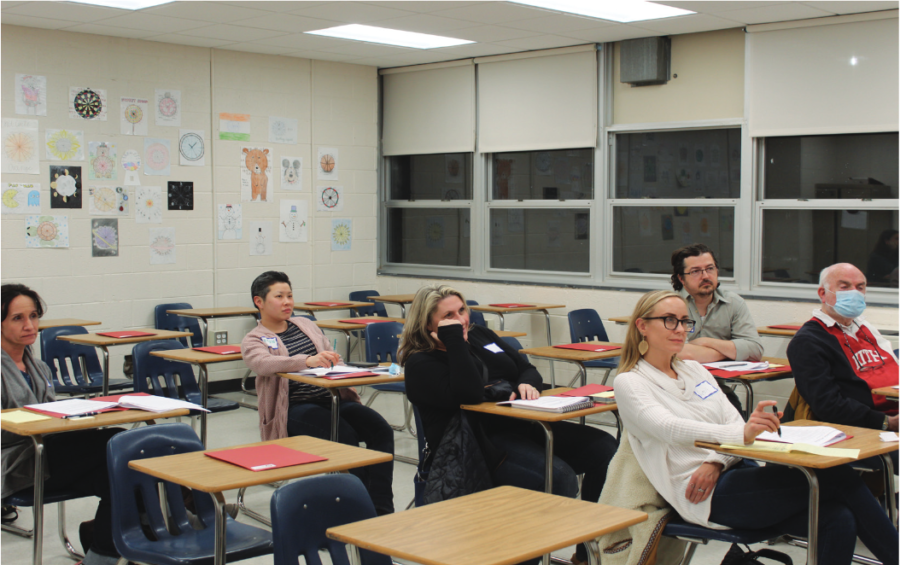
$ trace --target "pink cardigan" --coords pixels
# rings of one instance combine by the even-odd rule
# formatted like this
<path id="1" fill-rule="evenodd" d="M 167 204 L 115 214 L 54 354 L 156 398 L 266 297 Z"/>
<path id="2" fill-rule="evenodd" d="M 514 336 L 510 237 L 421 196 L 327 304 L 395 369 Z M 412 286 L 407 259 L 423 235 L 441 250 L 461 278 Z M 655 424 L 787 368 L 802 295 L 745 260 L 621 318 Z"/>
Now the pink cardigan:
<path id="1" fill-rule="evenodd" d="M 259 425 L 262 441 L 287 437 L 287 419 L 289 404 L 289 380 L 277 377 L 275 373 L 288 372 L 298 372 L 306 369 L 306 355 L 290 356 L 284 344 L 275 334 L 260 323 L 257 327 L 247 334 L 242 341 L 241 348 L 244 364 L 257 375 L 256 386 L 258 397 Z M 333 350 L 331 343 L 314 322 L 302 317 L 295 317 L 288 320 L 309 337 L 318 352 Z M 277 350 L 269 347 L 262 341 L 262 337 L 276 338 L 278 346 Z"/>

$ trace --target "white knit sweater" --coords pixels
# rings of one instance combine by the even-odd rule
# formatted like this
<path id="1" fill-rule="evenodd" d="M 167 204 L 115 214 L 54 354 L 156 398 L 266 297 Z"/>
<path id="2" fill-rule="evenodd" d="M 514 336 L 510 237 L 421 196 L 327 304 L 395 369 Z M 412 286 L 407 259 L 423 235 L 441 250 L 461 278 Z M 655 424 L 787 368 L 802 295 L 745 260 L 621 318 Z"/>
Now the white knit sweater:
<path id="1" fill-rule="evenodd" d="M 693 446 L 696 439 L 721 443 L 744 443 L 743 431 L 745 422 L 718 387 L 715 378 L 700 364 L 694 361 L 675 360 L 674 368 L 679 378 L 674 380 L 642 359 L 631 371 L 617 376 L 614 382 L 616 403 L 635 456 L 654 487 L 667 502 L 687 521 L 719 530 L 726 527 L 709 522 L 712 494 L 699 504 L 690 503 L 685 494 L 692 474 L 705 462 L 720 462 L 727 468 L 736 463 L 738 459 Z M 717 391 L 704 399 L 695 393 L 695 387 L 705 381 Z"/>

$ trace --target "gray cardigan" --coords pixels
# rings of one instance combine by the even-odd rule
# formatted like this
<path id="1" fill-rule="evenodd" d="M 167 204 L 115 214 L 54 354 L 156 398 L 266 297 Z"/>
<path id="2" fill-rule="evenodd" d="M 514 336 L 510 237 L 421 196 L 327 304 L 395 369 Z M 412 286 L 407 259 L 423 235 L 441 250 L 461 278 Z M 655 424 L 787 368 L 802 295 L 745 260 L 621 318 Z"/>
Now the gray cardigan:
<path id="1" fill-rule="evenodd" d="M 34 385 L 34 392 L 30 389 L 11 356 L 2 350 L 2 409 L 21 407 L 25 405 L 54 401 L 55 396 L 51 383 L 52 376 L 49 367 L 42 361 L 34 357 L 30 347 L 27 347 L 23 358 L 27 371 Z M 2 446 L 2 491 L 0 495 L 4 498 L 20 490 L 33 486 L 34 482 L 34 446 L 30 438 L 4 431 L 0 435 Z M 45 480 L 49 475 L 45 468 Z"/>

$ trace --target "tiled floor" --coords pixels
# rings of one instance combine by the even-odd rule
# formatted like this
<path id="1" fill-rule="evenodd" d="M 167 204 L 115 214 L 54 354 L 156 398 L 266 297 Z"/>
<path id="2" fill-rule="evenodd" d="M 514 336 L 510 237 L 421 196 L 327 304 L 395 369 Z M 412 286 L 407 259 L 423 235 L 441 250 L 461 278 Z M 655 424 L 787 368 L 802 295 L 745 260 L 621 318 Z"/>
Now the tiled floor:
<path id="1" fill-rule="evenodd" d="M 209 442 L 211 448 L 224 447 L 259 441 L 257 413 L 251 409 L 242 408 L 236 411 L 209 416 Z M 57 514 L 55 505 L 50 505 L 45 514 L 44 563 L 50 565 L 69 565 L 73 563 L 66 555 L 56 536 L 56 526 Z M 4 532 L 0 538 L 0 558 L 5 565 L 30 563 L 32 558 L 32 541 Z M 413 465 L 397 462 L 394 466 L 394 500 L 397 511 L 403 511 L 413 498 L 413 477 L 416 469 Z M 92 517 L 95 509 L 95 499 L 81 499 L 67 503 L 67 526 L 70 537 L 77 544 L 79 523 Z M 372 406 L 381 412 L 390 422 L 399 424 L 402 420 L 402 406 L 398 395 L 381 395 Z M 707 546 L 699 547 L 692 562 L 696 565 L 718 565 L 729 547 L 723 543 L 712 543 Z M 265 515 L 269 516 L 269 501 L 273 491 L 269 486 L 251 488 L 247 494 L 246 500 L 249 507 Z M 395 450 L 396 454 L 417 457 L 417 442 L 408 432 L 396 432 Z M 806 550 L 779 543 L 775 548 L 790 555 L 796 565 L 806 562 Z M 21 509 L 19 524 L 30 528 L 31 516 L 30 509 Z M 249 565 L 271 565 L 272 556 L 267 556 L 245 561 Z M 572 555 L 574 547 L 559 551 L 556 555 L 567 559 Z M 232 503 L 236 497 L 236 491 L 226 493 L 226 499 Z M 254 521 L 241 515 L 240 521 L 256 525 Z M 243 395 L 236 393 L 224 396 L 236 400 Z M 255 403 L 255 397 L 243 396 L 249 403 Z M 860 552 L 869 555 L 861 545 Z"/>

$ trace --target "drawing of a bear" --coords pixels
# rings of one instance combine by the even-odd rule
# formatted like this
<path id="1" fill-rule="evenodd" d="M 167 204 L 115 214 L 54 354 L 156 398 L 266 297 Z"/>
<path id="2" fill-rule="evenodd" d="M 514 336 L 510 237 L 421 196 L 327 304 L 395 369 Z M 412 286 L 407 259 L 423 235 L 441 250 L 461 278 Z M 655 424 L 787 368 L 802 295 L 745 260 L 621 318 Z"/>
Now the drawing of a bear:
<path id="1" fill-rule="evenodd" d="M 256 201 L 259 197 L 259 201 L 267 201 L 267 187 L 268 179 L 265 172 L 268 167 L 268 157 L 269 149 L 258 149 L 242 148 L 245 155 L 245 166 L 250 171 L 251 177 L 251 200 Z"/>

